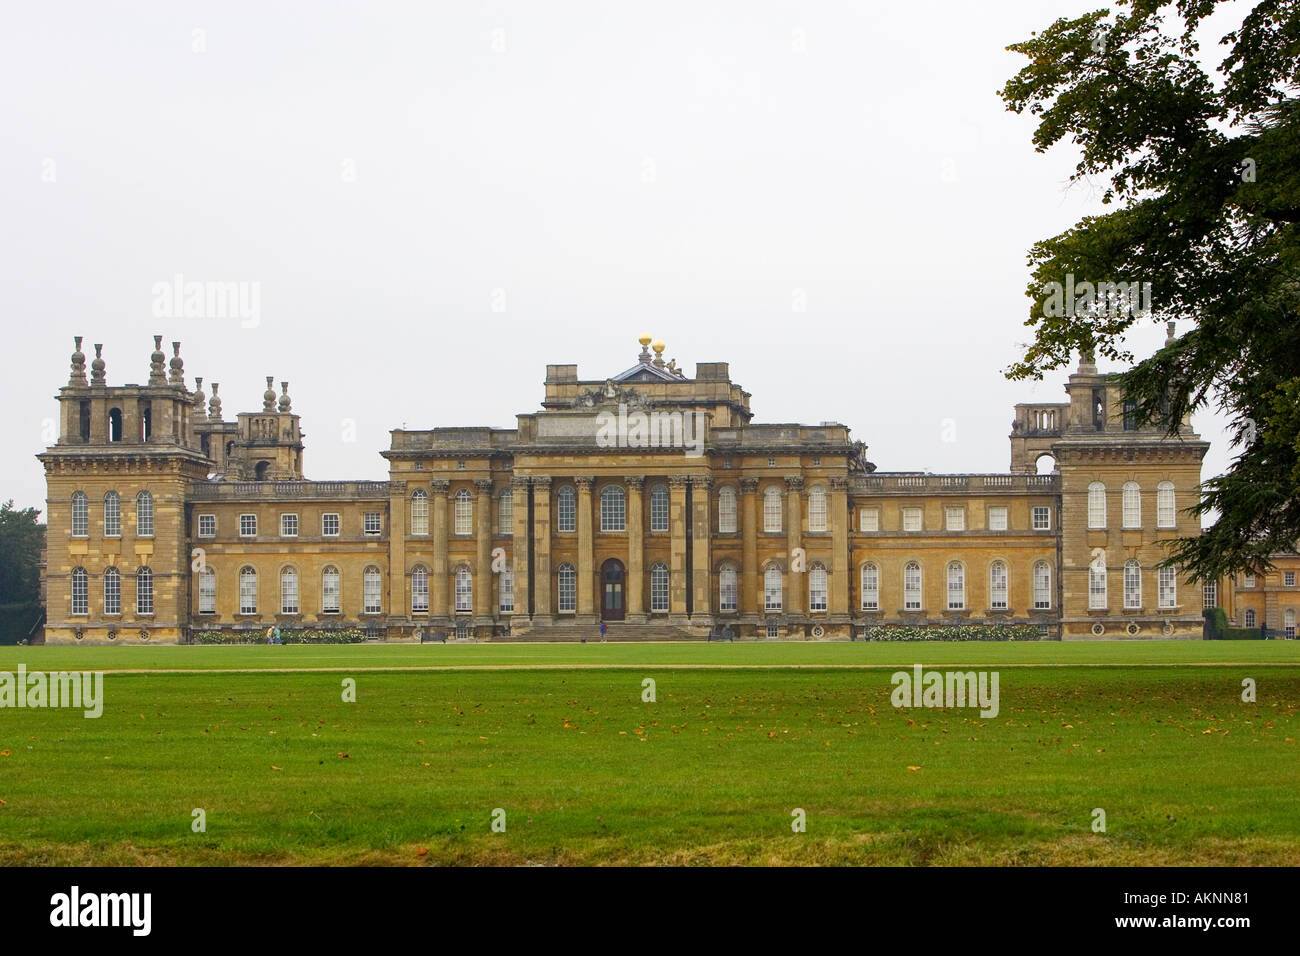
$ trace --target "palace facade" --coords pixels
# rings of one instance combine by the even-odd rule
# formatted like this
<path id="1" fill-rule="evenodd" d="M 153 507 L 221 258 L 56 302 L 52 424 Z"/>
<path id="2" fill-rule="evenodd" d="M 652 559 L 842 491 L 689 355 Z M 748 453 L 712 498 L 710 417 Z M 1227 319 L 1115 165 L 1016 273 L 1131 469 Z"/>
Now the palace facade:
<path id="1" fill-rule="evenodd" d="M 575 365 L 549 365 L 540 410 L 518 415 L 515 428 L 445 427 L 391 432 L 388 481 L 307 481 L 303 472 L 304 434 L 285 383 L 268 378 L 260 409 L 225 418 L 218 386 L 188 388 L 178 342 L 169 360 L 156 335 L 146 385 L 109 385 L 101 345 L 88 365 L 78 336 L 68 383 L 59 392 L 59 439 L 38 456 L 47 475 L 46 640 L 50 643 L 185 643 L 201 630 L 352 626 L 379 640 L 417 640 L 439 632 L 466 639 L 568 639 L 591 635 L 602 619 L 621 638 L 701 638 L 723 626 L 740 638 L 849 638 L 886 624 L 1022 623 L 1052 638 L 1200 638 L 1203 607 L 1219 604 L 1235 622 L 1294 629 L 1300 598 L 1293 555 L 1269 578 L 1193 586 L 1174 570 L 1157 569 L 1167 540 L 1200 532 L 1188 508 L 1198 500 L 1205 443 L 1183 421 L 1180 438 L 1137 424 L 1117 385 L 1085 356 L 1065 386 L 1066 402 L 1016 405 L 1010 440 L 1010 469 L 1003 474 L 944 474 L 877 470 L 844 424 L 756 424 L 749 398 L 724 363 L 699 363 L 691 378 L 644 336 L 634 365 L 608 378 L 582 379 Z"/>

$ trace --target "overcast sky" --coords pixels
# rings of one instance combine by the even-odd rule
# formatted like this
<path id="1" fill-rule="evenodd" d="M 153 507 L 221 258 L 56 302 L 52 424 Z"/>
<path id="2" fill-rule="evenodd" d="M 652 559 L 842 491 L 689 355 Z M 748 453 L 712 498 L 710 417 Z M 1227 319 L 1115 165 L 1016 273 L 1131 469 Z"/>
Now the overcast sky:
<path id="1" fill-rule="evenodd" d="M 601 380 L 634 364 L 639 333 L 653 333 L 690 375 L 699 361 L 726 361 L 760 422 L 845 422 L 882 470 L 1006 472 L 1014 403 L 1063 400 L 1064 371 L 1040 383 L 1011 383 L 1001 375 L 1027 341 L 1026 250 L 1101 207 L 1099 186 L 1067 185 L 1076 151 L 1033 152 L 1033 119 L 1006 113 L 996 91 L 1025 61 L 1004 48 L 1054 20 L 1102 5 L 1095 0 L 964 0 L 744 2 L 288 3 L 12 3 L 0 28 L 0 276 L 6 356 L 0 381 L 3 497 L 44 508 L 44 476 L 34 456 L 48 442 L 76 333 L 104 344 L 109 384 L 146 381 L 153 333 L 181 341 L 187 376 L 220 382 L 226 418 L 260 407 L 267 374 L 287 381 L 305 432 L 309 479 L 384 478 L 388 428 L 513 424 L 516 413 L 538 410 L 546 363 L 578 363 L 580 377 Z M 157 317 L 155 285 L 185 281 L 238 281 L 261 296 L 253 319 Z M 1230 459 L 1221 419 L 1204 413 L 1195 424 L 1212 443 L 1203 476 L 1219 473 Z M 1163 327 L 1144 327 L 1131 344 L 1146 353 L 1163 341 Z M 1232 21 L 1231 10 L 1204 31 L 1214 41 Z"/>

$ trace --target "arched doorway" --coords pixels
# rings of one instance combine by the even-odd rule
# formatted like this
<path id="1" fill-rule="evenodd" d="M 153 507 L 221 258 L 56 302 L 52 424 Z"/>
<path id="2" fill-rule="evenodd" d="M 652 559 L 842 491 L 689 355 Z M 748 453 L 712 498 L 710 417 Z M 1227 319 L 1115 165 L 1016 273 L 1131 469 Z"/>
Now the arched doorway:
<path id="1" fill-rule="evenodd" d="M 608 621 L 622 621 L 625 616 L 625 567 L 619 560 L 611 558 L 605 561 L 601 568 L 601 619 Z"/>

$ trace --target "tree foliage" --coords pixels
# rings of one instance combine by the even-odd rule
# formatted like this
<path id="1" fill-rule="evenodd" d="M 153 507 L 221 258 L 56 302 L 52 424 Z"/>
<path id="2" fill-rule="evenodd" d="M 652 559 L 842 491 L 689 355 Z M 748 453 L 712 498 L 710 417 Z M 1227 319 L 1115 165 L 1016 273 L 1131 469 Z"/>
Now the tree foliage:
<path id="1" fill-rule="evenodd" d="M 36 521 L 41 512 L 36 508 L 15 509 L 13 501 L 9 500 L 0 506 L 0 604 L 34 602 L 39 599 L 39 569 L 40 553 L 45 545 L 45 526 Z"/>

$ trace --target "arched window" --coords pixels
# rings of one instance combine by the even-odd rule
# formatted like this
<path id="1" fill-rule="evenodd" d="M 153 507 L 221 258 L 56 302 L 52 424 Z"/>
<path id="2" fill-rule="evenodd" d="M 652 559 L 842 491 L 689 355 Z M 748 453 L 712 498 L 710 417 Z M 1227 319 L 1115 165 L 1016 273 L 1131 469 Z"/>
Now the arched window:
<path id="1" fill-rule="evenodd" d="M 558 598 L 557 611 L 562 612 L 576 612 L 576 573 L 574 568 L 571 564 L 565 563 L 560 566 L 557 572 L 557 593 Z"/>
<path id="2" fill-rule="evenodd" d="M 1105 610 L 1108 605 L 1108 594 L 1107 569 L 1105 565 L 1094 562 L 1089 567 L 1089 608 L 1095 610 Z"/>
<path id="3" fill-rule="evenodd" d="M 411 571 L 411 608 L 413 613 L 426 613 L 429 609 L 429 578 L 427 569 L 422 565 L 416 565 Z"/>
<path id="4" fill-rule="evenodd" d="M 120 497 L 116 491 L 108 491 L 104 499 L 104 536 L 121 536 L 121 510 Z"/>
<path id="5" fill-rule="evenodd" d="M 473 533 L 473 503 L 471 493 L 467 488 L 461 488 L 454 495 L 454 534 L 459 535 L 469 535 Z"/>
<path id="6" fill-rule="evenodd" d="M 88 502 L 87 495 L 81 491 L 77 491 L 72 494 L 71 509 L 71 534 L 75 536 L 87 536 L 89 531 L 88 524 Z"/>
<path id="7" fill-rule="evenodd" d="M 965 588 L 964 567 L 961 562 L 953 561 L 947 565 L 947 607 L 951 610 L 965 609 Z"/>
<path id="8" fill-rule="evenodd" d="M 1123 575 L 1124 595 L 1124 609 L 1140 609 L 1142 604 L 1141 570 L 1138 561 L 1132 559 L 1125 562 Z"/>
<path id="9" fill-rule="evenodd" d="M 1006 563 L 1000 560 L 995 560 L 990 566 L 990 599 L 989 608 L 996 610 L 1004 610 L 1008 608 L 1008 569 Z"/>
<path id="10" fill-rule="evenodd" d="M 1033 568 L 1033 593 L 1035 609 L 1051 609 L 1051 568 L 1047 561 L 1037 561 Z"/>
<path id="11" fill-rule="evenodd" d="M 111 408 L 108 413 L 108 442 L 115 443 L 122 441 L 122 411 L 118 408 Z"/>
<path id="12" fill-rule="evenodd" d="M 299 614 L 299 599 L 298 576 L 295 566 L 287 566 L 282 569 L 280 578 L 281 614 Z"/>
<path id="13" fill-rule="evenodd" d="M 1130 481 L 1124 484 L 1122 490 L 1122 527 L 1129 529 L 1141 528 L 1141 505 L 1140 486 L 1135 482 Z"/>
<path id="14" fill-rule="evenodd" d="M 88 615 L 88 575 L 86 569 L 82 567 L 72 569 L 71 578 L 71 615 Z"/>
<path id="15" fill-rule="evenodd" d="M 239 576 L 239 594 L 240 614 L 257 614 L 257 573 L 255 569 L 249 566 L 245 566 L 240 569 Z"/>
<path id="16" fill-rule="evenodd" d="M 121 577 L 119 569 L 110 565 L 105 571 L 103 584 L 104 614 L 121 614 Z M 213 574 L 212 569 L 208 568 L 204 573 Z"/>
<path id="17" fill-rule="evenodd" d="M 737 529 L 737 501 L 735 489 L 730 486 L 724 486 L 719 490 L 718 499 L 718 529 L 720 533 L 735 533 Z"/>
<path id="18" fill-rule="evenodd" d="M 507 567 L 498 574 L 498 608 L 501 613 L 513 613 L 514 609 L 513 580 L 513 571 Z"/>
<path id="19" fill-rule="evenodd" d="M 136 499 L 136 535 L 141 538 L 154 535 L 154 504 L 152 494 L 148 491 L 140 491 Z"/>
<path id="20" fill-rule="evenodd" d="M 382 576 L 378 567 L 368 565 L 363 572 L 363 613 L 382 613 Z"/>
<path id="21" fill-rule="evenodd" d="M 669 528 L 669 490 L 665 484 L 654 484 L 650 490 L 650 532 L 667 532 Z"/>
<path id="22" fill-rule="evenodd" d="M 861 569 L 861 607 L 865 610 L 879 610 L 879 591 L 880 583 L 878 566 L 873 563 L 865 563 Z"/>
<path id="23" fill-rule="evenodd" d="M 719 610 L 725 612 L 732 612 L 738 610 L 738 577 L 736 567 L 730 564 L 724 564 L 719 570 Z"/>
<path id="24" fill-rule="evenodd" d="M 813 532 L 822 532 L 827 530 L 827 501 L 825 489 L 820 486 L 815 486 L 809 490 L 808 501 L 808 531 Z"/>
<path id="25" fill-rule="evenodd" d="M 824 565 L 819 562 L 812 565 L 809 570 L 809 612 L 826 611 L 828 607 L 828 574 Z"/>
<path id="26" fill-rule="evenodd" d="M 764 607 L 766 611 L 781 611 L 783 607 L 783 575 L 782 570 L 777 564 L 769 564 L 765 570 L 764 577 Z"/>
<path id="27" fill-rule="evenodd" d="M 153 573 L 148 566 L 141 566 L 136 573 L 136 613 L 140 615 L 152 615 L 154 611 Z"/>
<path id="28" fill-rule="evenodd" d="M 775 485 L 770 485 L 765 489 L 763 511 L 765 532 L 781 532 L 783 525 L 782 515 L 783 514 L 781 490 Z"/>
<path id="29" fill-rule="evenodd" d="M 1088 487 L 1088 528 L 1099 529 L 1106 527 L 1106 492 L 1105 485 L 1100 482 L 1091 482 Z"/>
<path id="30" fill-rule="evenodd" d="M 1287 608 L 1284 612 L 1283 622 L 1285 636 L 1289 639 L 1294 639 L 1296 636 L 1296 610 L 1293 608 Z"/>
<path id="31" fill-rule="evenodd" d="M 1162 528 L 1176 528 L 1175 488 L 1174 484 L 1169 481 L 1161 481 L 1157 487 L 1157 527 Z"/>
<path id="32" fill-rule="evenodd" d="M 322 572 L 322 613 L 339 613 L 341 602 L 341 588 L 340 573 L 338 569 L 331 565 L 324 568 Z"/>
<path id="33" fill-rule="evenodd" d="M 416 489 L 411 495 L 411 511 L 410 518 L 412 535 L 427 535 L 429 531 L 429 503 L 428 494 L 422 489 Z"/>
<path id="34" fill-rule="evenodd" d="M 601 532 L 620 532 L 626 530 L 626 501 L 624 489 L 618 485 L 608 485 L 600 492 Z"/>
<path id="35" fill-rule="evenodd" d="M 200 614 L 216 614 L 216 578 L 215 569 L 207 567 L 198 575 L 198 602 Z"/>
<path id="36" fill-rule="evenodd" d="M 652 612 L 665 612 L 669 610 L 669 571 L 666 565 L 660 562 L 651 566 L 650 573 L 650 579 L 651 603 L 650 608 Z"/>
<path id="37" fill-rule="evenodd" d="M 1249 608 L 1244 611 L 1244 626 L 1249 628 L 1256 626 L 1256 613 L 1254 609 Z"/>
<path id="38" fill-rule="evenodd" d="M 560 488 L 557 493 L 556 508 L 556 530 L 560 532 L 574 532 L 576 528 L 576 495 L 574 487 L 569 484 Z"/>
<path id="39" fill-rule="evenodd" d="M 1177 570 L 1172 567 L 1160 567 L 1158 571 L 1158 603 L 1160 608 L 1168 609 L 1177 607 Z"/>
<path id="40" fill-rule="evenodd" d="M 498 494 L 498 535 L 508 536 L 513 534 L 513 491 L 510 487 L 506 487 Z"/>
<path id="41" fill-rule="evenodd" d="M 473 585 L 472 574 L 468 567 L 462 565 L 456 571 L 454 584 L 455 608 L 456 612 L 469 612 L 473 610 Z"/>
<path id="42" fill-rule="evenodd" d="M 922 574 L 920 564 L 914 561 L 906 563 L 903 570 L 904 588 L 904 609 L 916 610 L 922 608 Z"/>

